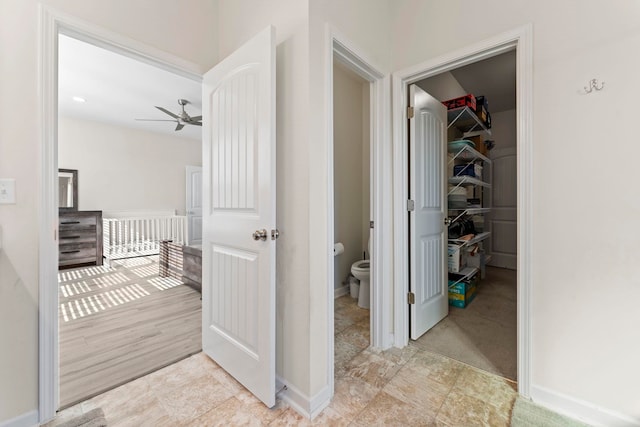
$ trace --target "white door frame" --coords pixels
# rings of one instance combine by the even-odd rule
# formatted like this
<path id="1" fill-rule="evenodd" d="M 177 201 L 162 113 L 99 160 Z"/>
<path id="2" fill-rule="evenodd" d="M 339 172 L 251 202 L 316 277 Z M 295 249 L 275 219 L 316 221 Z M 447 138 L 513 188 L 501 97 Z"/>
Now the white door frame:
<path id="1" fill-rule="evenodd" d="M 408 291 L 408 223 L 406 207 L 408 166 L 407 104 L 407 87 L 411 83 L 516 49 L 517 85 L 516 89 L 517 107 L 518 192 L 517 201 L 518 258 L 517 271 L 518 353 L 518 390 L 521 395 L 528 397 L 530 393 L 531 367 L 531 290 L 532 234 L 531 229 L 532 195 L 532 104 L 532 73 L 533 67 L 532 44 L 532 25 L 527 25 L 392 74 L 393 103 L 394 191 L 395 236 L 394 243 L 394 326 L 395 346 L 404 348 L 408 343 L 409 335 L 407 295 Z"/>
<path id="2" fill-rule="evenodd" d="M 57 230 L 58 224 L 58 194 L 57 190 L 58 148 L 57 134 L 58 108 L 58 34 L 64 34 L 200 82 L 204 71 L 197 65 L 137 41 L 117 34 L 40 4 L 39 9 L 39 53 L 38 74 L 39 80 L 38 103 L 40 107 L 38 114 L 40 148 L 39 211 L 39 344 L 39 419 L 42 423 L 54 418 L 59 402 L 58 304 L 57 272 L 58 268 Z"/>
<path id="3" fill-rule="evenodd" d="M 348 68 L 370 83 L 370 125 L 371 152 L 370 157 L 370 177 L 371 187 L 370 216 L 374 223 L 372 234 L 372 267 L 370 283 L 372 300 L 370 330 L 371 346 L 377 348 L 389 348 L 393 343 L 393 338 L 389 327 L 391 315 L 390 308 L 392 268 L 392 233 L 393 229 L 391 204 L 392 196 L 391 154 L 392 150 L 389 133 L 390 77 L 386 75 L 368 59 L 362 50 L 357 47 L 336 29 L 327 24 L 326 28 L 325 51 L 326 112 L 327 122 L 327 201 L 328 241 L 330 248 L 327 252 L 327 308 L 328 330 L 327 362 L 328 382 L 330 390 L 334 389 L 334 265 L 333 247 L 334 243 L 334 151 L 333 128 L 333 66 L 335 58 Z"/>

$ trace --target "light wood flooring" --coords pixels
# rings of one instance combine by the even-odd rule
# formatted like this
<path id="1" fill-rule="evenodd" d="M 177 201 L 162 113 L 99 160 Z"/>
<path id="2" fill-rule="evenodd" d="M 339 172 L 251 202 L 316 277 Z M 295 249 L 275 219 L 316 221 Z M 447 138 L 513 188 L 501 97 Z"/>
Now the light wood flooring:
<path id="1" fill-rule="evenodd" d="M 113 261 L 111 266 L 89 267 L 59 271 L 60 406 L 64 408 L 147 374 L 196 353 L 201 350 L 201 302 L 199 293 L 175 279 L 158 277 L 158 256 Z"/>

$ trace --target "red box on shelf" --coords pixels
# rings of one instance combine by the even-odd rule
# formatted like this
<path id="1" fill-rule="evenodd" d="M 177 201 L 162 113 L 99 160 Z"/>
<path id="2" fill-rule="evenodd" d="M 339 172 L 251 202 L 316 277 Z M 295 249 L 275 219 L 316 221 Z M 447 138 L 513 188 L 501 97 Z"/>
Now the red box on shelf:
<path id="1" fill-rule="evenodd" d="M 449 109 L 453 109 L 467 106 L 475 112 L 476 108 L 476 97 L 472 94 L 467 94 L 467 95 L 460 97 L 448 100 L 441 102 Z"/>

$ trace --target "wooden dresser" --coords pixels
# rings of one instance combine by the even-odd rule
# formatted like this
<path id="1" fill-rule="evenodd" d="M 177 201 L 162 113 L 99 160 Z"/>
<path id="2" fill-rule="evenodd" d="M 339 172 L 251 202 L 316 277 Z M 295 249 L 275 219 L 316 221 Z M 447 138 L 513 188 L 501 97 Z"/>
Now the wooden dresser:
<path id="1" fill-rule="evenodd" d="M 103 261 L 102 250 L 103 252 L 102 233 L 102 211 L 59 211 L 59 268 L 67 268 L 87 264 L 102 265 Z"/>

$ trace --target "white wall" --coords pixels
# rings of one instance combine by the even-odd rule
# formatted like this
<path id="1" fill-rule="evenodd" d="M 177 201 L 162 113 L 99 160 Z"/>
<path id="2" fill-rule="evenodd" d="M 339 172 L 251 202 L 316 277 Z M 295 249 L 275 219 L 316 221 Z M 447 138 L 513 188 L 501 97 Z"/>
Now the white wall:
<path id="1" fill-rule="evenodd" d="M 511 147 L 515 147 L 517 140 L 517 125 L 516 109 L 499 112 L 491 112 L 492 124 L 491 132 L 492 134 L 491 139 L 495 140 L 495 148 L 499 149 Z"/>
<path id="2" fill-rule="evenodd" d="M 38 408 L 38 227 L 41 163 L 38 113 L 41 107 L 37 96 L 38 80 L 38 0 L 2 0 L 0 4 L 0 104 L 0 177 L 16 179 L 17 204 L 0 206 L 0 227 L 2 231 L 2 248 L 0 252 L 0 391 L 0 423 Z M 81 0 L 44 0 L 43 3 L 100 26 L 194 62 L 204 70 L 215 64 L 217 57 L 216 0 L 192 0 L 189 7 L 176 8 L 174 0 L 115 0 L 107 2 L 89 2 Z"/>
<path id="3" fill-rule="evenodd" d="M 532 274 L 532 383 L 534 400 L 569 404 L 564 396 L 580 400 L 584 408 L 590 405 L 632 417 L 640 424 L 640 364 L 640 342 L 637 338 L 640 271 L 634 266 L 640 254 L 635 233 L 640 207 L 639 198 L 630 196 L 628 184 L 636 179 L 635 168 L 623 166 L 625 153 L 634 153 L 638 146 L 623 123 L 635 123 L 637 114 L 628 102 L 640 95 L 640 88 L 635 84 L 640 58 L 635 53 L 640 45 L 640 3 L 629 0 L 613 2 L 496 0 L 486 3 L 460 1 L 430 2 L 399 0 L 394 9 L 394 67 L 398 69 L 414 65 L 522 25 L 533 23 L 533 193 L 531 270 Z M 592 77 L 606 81 L 604 91 L 585 95 L 581 90 Z M 588 165 L 595 173 L 573 173 L 568 171 L 569 165 Z M 472 22 L 481 25 L 459 25 Z"/>
<path id="4" fill-rule="evenodd" d="M 438 100 L 443 101 L 466 95 L 468 92 L 460 85 L 451 72 L 445 72 L 423 80 L 416 83 L 416 85 Z"/>
<path id="5" fill-rule="evenodd" d="M 368 93 L 368 83 L 343 67 L 334 65 L 334 204 L 334 235 L 336 242 L 343 242 L 346 251 L 335 258 L 335 271 L 334 288 L 343 286 L 354 262 L 362 258 L 364 230 L 368 231 L 368 220 L 366 220 L 367 228 L 363 230 L 363 223 L 369 215 L 369 206 L 364 204 L 364 194 L 368 193 L 369 187 L 364 185 L 363 177 L 368 174 L 368 158 L 364 159 L 363 93 Z"/>
<path id="6" fill-rule="evenodd" d="M 58 133 L 59 137 L 58 160 L 59 168 L 78 169 L 79 199 L 79 209 L 84 210 L 121 211 L 144 211 L 175 210 L 180 215 L 184 215 L 186 199 L 185 166 L 190 165 L 201 166 L 202 145 L 200 141 L 162 134 L 115 126 L 97 122 L 60 116 Z"/>

